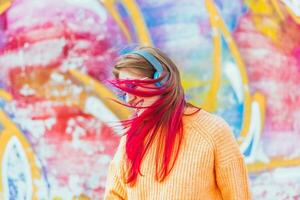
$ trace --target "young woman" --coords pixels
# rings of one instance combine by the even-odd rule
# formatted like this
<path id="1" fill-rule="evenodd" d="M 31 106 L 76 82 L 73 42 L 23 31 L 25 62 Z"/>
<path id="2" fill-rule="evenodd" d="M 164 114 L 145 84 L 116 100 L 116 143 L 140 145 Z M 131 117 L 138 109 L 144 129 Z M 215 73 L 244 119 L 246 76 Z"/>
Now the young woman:
<path id="1" fill-rule="evenodd" d="M 116 78 L 111 83 L 125 93 L 126 105 L 135 109 L 135 114 L 128 120 L 122 121 L 126 131 L 120 142 L 118 149 L 113 159 L 110 163 L 104 199 L 109 200 L 125 199 L 134 200 L 157 200 L 161 199 L 172 200 L 194 200 L 198 199 L 209 200 L 246 200 L 251 198 L 246 167 L 241 153 L 228 124 L 221 118 L 186 102 L 184 92 L 181 84 L 179 71 L 174 63 L 159 49 L 151 47 L 142 47 L 121 57 L 114 67 L 113 72 Z"/>

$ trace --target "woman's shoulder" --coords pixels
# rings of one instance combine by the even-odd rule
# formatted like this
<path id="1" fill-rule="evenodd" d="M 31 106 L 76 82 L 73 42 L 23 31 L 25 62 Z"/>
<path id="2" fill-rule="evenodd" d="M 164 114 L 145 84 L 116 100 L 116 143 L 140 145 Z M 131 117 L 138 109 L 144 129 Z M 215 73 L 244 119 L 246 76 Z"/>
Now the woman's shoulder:
<path id="1" fill-rule="evenodd" d="M 121 137 L 120 135 L 119 142 L 119 143 L 115 153 L 112 161 L 115 162 L 120 163 L 124 161 L 125 154 L 126 142 L 126 135 L 122 135 Z"/>
<path id="2" fill-rule="evenodd" d="M 185 114 L 183 118 L 183 122 L 185 126 L 202 126 L 209 127 L 213 128 L 215 126 L 219 127 L 228 125 L 227 124 L 227 122 L 221 117 L 206 110 L 202 108 L 200 108 L 198 112 L 196 108 L 188 108 L 190 109 L 186 109 Z"/>
<path id="3" fill-rule="evenodd" d="M 199 134 L 203 137 L 207 137 L 209 139 L 213 139 L 213 141 L 216 136 L 217 138 L 219 134 L 223 134 L 225 132 L 231 132 L 231 130 L 227 122 L 221 117 L 215 114 L 209 112 L 203 109 L 202 109 L 193 115 L 189 116 L 185 116 L 183 119 L 184 126 L 187 132 L 188 131 L 195 132 Z"/>

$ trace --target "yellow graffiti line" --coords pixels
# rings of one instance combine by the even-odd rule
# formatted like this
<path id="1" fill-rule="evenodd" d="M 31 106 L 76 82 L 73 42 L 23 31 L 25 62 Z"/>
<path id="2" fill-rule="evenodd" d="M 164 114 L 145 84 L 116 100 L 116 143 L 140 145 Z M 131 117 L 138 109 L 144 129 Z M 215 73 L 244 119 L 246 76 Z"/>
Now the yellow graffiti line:
<path id="1" fill-rule="evenodd" d="M 186 76 L 184 73 L 181 77 L 181 83 L 184 88 L 185 89 L 196 88 L 200 86 L 204 86 L 210 84 L 210 81 L 208 80 L 200 79 L 197 77 L 190 76 Z"/>
<path id="2" fill-rule="evenodd" d="M 15 136 L 21 144 L 27 159 L 30 166 L 31 175 L 32 179 L 32 184 L 33 192 L 32 190 L 33 198 L 34 199 L 38 199 L 37 196 L 37 187 L 35 183 L 35 180 L 40 179 L 41 175 L 38 166 L 37 168 L 35 157 L 30 145 L 27 140 L 17 127 L 14 124 L 6 115 L 3 111 L 0 110 L 0 123 L 6 128 L 1 132 L 0 139 L 0 162 L 2 165 L 5 150 L 8 143 L 13 136 Z M 3 194 L 3 184 L 1 180 L 0 183 L 0 193 Z M 0 177 L 3 181 L 3 177 L 2 170 L 0 170 Z"/>
<path id="3" fill-rule="evenodd" d="M 116 8 L 114 0 L 103 0 L 105 1 L 101 1 L 104 5 L 108 11 L 114 19 L 121 30 L 125 36 L 128 42 L 132 42 L 132 39 L 130 34 L 129 31 L 126 26 L 122 20 L 120 15 Z"/>
<path id="4" fill-rule="evenodd" d="M 260 122 L 260 126 L 259 135 L 260 133 L 260 136 L 263 131 L 264 126 L 265 122 L 265 114 L 266 106 L 266 102 L 265 98 L 263 94 L 259 92 L 255 92 L 253 96 L 252 97 L 251 104 L 255 102 L 256 103 L 257 103 L 259 107 L 259 111 L 260 117 L 259 115 Z M 242 144 L 245 138 L 238 138 L 237 141 L 240 145 Z"/>
<path id="5" fill-rule="evenodd" d="M 51 199 L 54 200 L 63 200 L 63 198 L 58 196 L 55 196 Z"/>
<path id="6" fill-rule="evenodd" d="M 297 24 L 300 24 L 300 17 L 296 15 L 292 9 L 287 5 L 286 5 L 285 1 L 282 1 L 282 2 L 285 7 L 287 12 Z M 271 0 L 271 4 L 272 2 L 274 9 L 275 7 L 275 10 L 283 21 L 285 19 L 285 17 L 281 9 L 280 4 L 278 1 L 279 0 Z"/>
<path id="7" fill-rule="evenodd" d="M 258 172 L 264 170 L 268 170 L 273 169 L 279 167 L 285 167 L 300 166 L 300 158 L 292 159 L 276 158 L 272 158 L 270 162 L 267 163 L 263 162 L 257 162 L 252 164 L 248 164 L 247 167 L 249 172 Z"/>
<path id="8" fill-rule="evenodd" d="M 212 0 L 205 0 L 206 6 L 207 9 L 210 15 L 210 18 L 216 22 L 212 23 L 212 27 L 213 31 L 216 30 L 221 30 L 227 43 L 241 75 L 241 76 L 243 87 L 244 104 L 243 119 L 242 129 L 240 135 L 241 138 L 245 138 L 249 130 L 250 123 L 251 109 L 251 98 L 249 90 L 247 74 L 244 63 L 241 57 L 237 47 L 232 37 L 220 15 L 217 10 L 217 9 Z M 220 47 L 222 46 L 218 45 L 214 48 L 222 48 Z M 216 101 L 216 99 L 210 99 L 210 101 Z M 219 54 L 215 53 L 214 56 L 219 56 Z M 219 86 L 215 85 L 214 88 L 219 88 Z M 213 59 L 219 59 L 221 58 L 213 57 Z M 220 49 L 216 49 L 216 51 L 221 51 Z M 219 82 L 215 81 L 216 85 Z"/>
<path id="9" fill-rule="evenodd" d="M 277 0 L 270 0 L 272 5 L 273 5 L 274 8 L 276 12 L 279 16 L 281 20 L 284 20 L 285 18 L 283 12 L 281 10 L 280 5 L 279 5 Z"/>
<path id="10" fill-rule="evenodd" d="M 206 5 L 206 7 L 210 15 L 209 14 L 210 23 L 211 21 L 212 30 L 213 48 L 214 46 L 213 53 L 213 65 L 212 73 L 211 86 L 209 90 L 202 106 L 204 108 L 212 112 L 216 110 L 217 108 L 217 94 L 220 88 L 221 82 L 221 36 L 219 31 L 218 28 L 220 26 L 219 21 L 219 17 L 214 8 L 212 3 L 208 1 L 205 1 Z"/>
<path id="11" fill-rule="evenodd" d="M 10 94 L 4 90 L 2 89 L 0 89 L 0 98 L 2 98 L 6 101 L 11 101 L 12 99 L 12 98 L 11 94 Z"/>
<path id="12" fill-rule="evenodd" d="M 144 45 L 152 45 L 152 41 L 147 27 L 142 14 L 135 0 L 122 0 L 123 4 L 128 13 L 130 14 L 131 20 L 132 21 L 137 33 L 137 37 L 138 37 L 140 43 Z"/>
<path id="13" fill-rule="evenodd" d="M 104 85 L 87 75 L 83 74 L 78 71 L 74 70 L 69 70 L 70 74 L 82 83 L 87 86 L 91 87 L 91 88 L 95 93 L 103 102 L 106 106 L 109 109 L 120 119 L 127 119 L 130 114 L 129 110 L 125 107 L 109 100 L 109 98 L 115 99 L 116 97 L 113 92 L 112 92 Z"/>
<path id="14" fill-rule="evenodd" d="M 1 14 L 5 11 L 11 6 L 12 2 L 11 0 L 4 0 L 0 1 L 0 14 Z"/>
<path id="15" fill-rule="evenodd" d="M 89 200 L 91 199 L 87 196 L 83 194 L 79 195 L 81 196 L 75 196 L 71 199 L 74 200 Z"/>
<path id="16" fill-rule="evenodd" d="M 257 13 L 260 13 L 262 15 L 271 15 L 273 14 L 273 10 L 270 6 L 268 2 L 268 0 L 254 0 L 256 1 L 250 0 L 246 0 L 245 2 L 247 6 Z"/>

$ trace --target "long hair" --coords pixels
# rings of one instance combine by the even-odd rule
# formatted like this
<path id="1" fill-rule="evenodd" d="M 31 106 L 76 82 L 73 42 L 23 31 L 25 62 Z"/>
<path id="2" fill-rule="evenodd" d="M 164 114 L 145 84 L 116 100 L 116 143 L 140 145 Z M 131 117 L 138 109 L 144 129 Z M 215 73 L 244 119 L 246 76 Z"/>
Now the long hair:
<path id="1" fill-rule="evenodd" d="M 126 120 L 122 120 L 122 124 L 127 128 L 125 133 L 127 136 L 125 148 L 129 166 L 127 174 L 126 183 L 130 185 L 134 185 L 139 174 L 142 175 L 140 170 L 142 161 L 146 153 L 157 136 L 157 144 L 155 160 L 156 170 L 155 179 L 161 183 L 168 176 L 172 169 L 178 156 L 183 136 L 183 124 L 182 117 L 186 106 L 193 106 L 186 102 L 183 88 L 181 84 L 180 75 L 178 69 L 171 59 L 164 53 L 158 49 L 153 47 L 141 47 L 137 49 L 146 51 L 156 57 L 163 67 L 163 74 L 157 79 L 153 79 L 153 75 L 155 70 L 151 64 L 143 57 L 135 54 L 126 54 L 120 57 L 113 69 L 113 73 L 116 79 L 110 82 L 117 88 L 127 93 L 141 97 L 150 97 L 159 95 L 161 97 L 151 105 L 142 107 L 135 105 L 122 104 L 126 106 L 136 108 L 143 108 L 144 110 L 140 115 Z M 120 70 L 124 70 L 133 71 L 146 77 L 151 78 L 146 80 L 137 79 L 131 80 L 119 79 L 119 74 Z M 150 87 L 149 85 L 165 79 L 165 77 L 168 77 L 167 81 L 160 87 Z M 137 86 L 142 89 L 138 89 L 132 86 Z"/>

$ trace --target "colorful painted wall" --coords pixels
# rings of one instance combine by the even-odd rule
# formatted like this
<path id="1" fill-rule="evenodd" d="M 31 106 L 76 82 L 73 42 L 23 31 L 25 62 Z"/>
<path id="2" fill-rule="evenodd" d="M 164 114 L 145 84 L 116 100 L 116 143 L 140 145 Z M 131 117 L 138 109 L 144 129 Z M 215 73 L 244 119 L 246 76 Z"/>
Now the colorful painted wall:
<path id="1" fill-rule="evenodd" d="M 99 199 L 103 196 L 108 165 L 118 145 L 119 129 L 112 125 L 115 120 L 127 118 L 129 111 L 107 99 L 115 96 L 104 80 L 111 78 L 111 68 L 115 58 L 127 49 L 140 44 L 153 45 L 165 51 L 179 66 L 187 96 L 191 102 L 225 118 L 232 128 L 248 165 L 254 199 L 300 199 L 300 3 L 296 0 L 159 0 L 84 0 L 0 0 L 0 175 L 0 199 Z"/>

